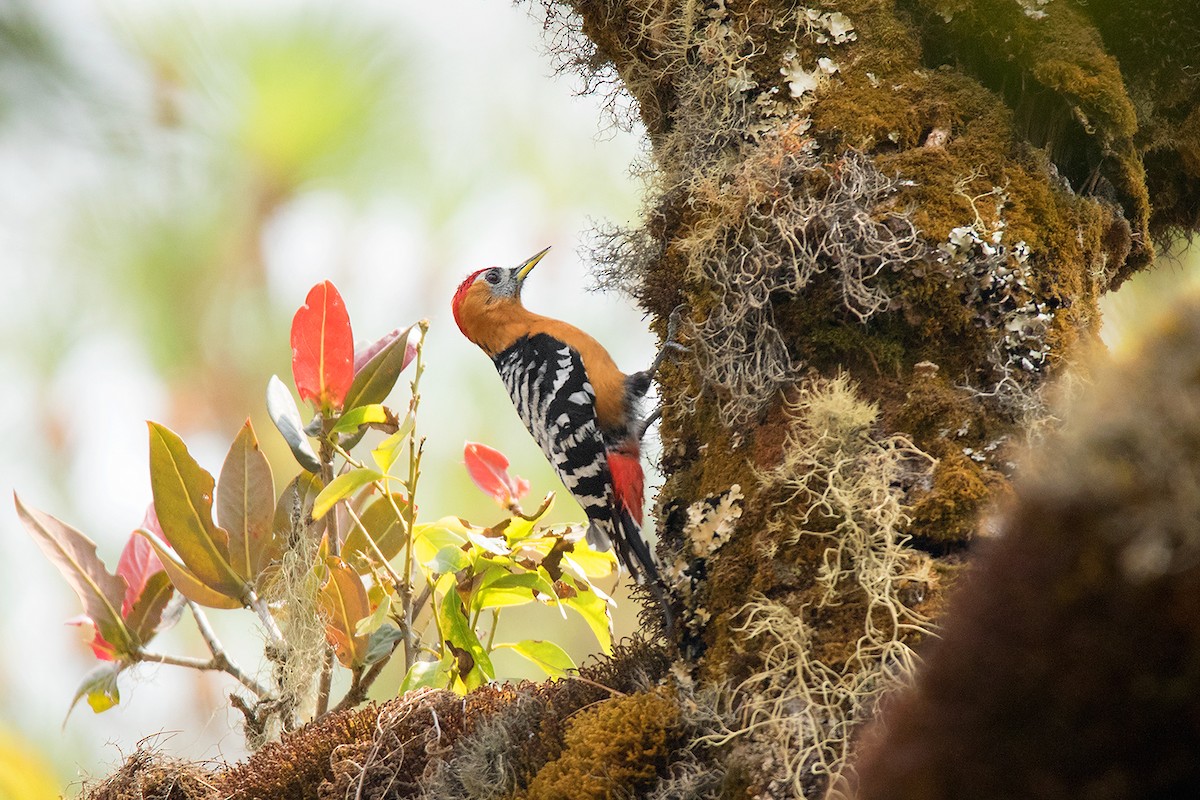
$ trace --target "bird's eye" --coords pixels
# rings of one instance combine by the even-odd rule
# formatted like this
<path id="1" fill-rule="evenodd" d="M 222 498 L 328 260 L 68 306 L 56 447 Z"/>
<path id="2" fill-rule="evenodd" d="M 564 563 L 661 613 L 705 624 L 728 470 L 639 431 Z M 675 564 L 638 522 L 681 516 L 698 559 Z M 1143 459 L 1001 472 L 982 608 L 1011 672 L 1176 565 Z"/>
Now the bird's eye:
<path id="1" fill-rule="evenodd" d="M 485 272 L 484 278 L 489 285 L 497 285 L 500 281 L 500 274 L 498 269 L 492 268 Z"/>

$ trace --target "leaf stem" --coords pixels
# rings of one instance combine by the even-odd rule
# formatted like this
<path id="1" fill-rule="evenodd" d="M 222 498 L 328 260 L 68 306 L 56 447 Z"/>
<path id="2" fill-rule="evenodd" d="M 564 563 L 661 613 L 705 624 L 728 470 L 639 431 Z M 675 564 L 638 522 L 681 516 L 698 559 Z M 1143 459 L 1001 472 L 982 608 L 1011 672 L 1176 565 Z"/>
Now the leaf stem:
<path id="1" fill-rule="evenodd" d="M 416 348 L 414 375 L 411 385 L 409 416 L 413 421 L 413 428 L 408 435 L 409 457 L 409 469 L 406 487 L 408 494 L 408 503 L 405 510 L 406 538 L 404 571 L 405 581 L 400 587 L 404 614 L 404 653 L 406 675 L 414 663 L 419 645 L 413 631 L 414 611 L 412 600 L 413 534 L 415 523 L 416 491 L 419 474 L 420 457 L 423 451 L 424 439 L 418 444 L 416 429 L 417 412 L 420 402 L 419 384 L 424 371 L 424 343 L 429 327 L 429 320 L 423 319 L 417 323 L 419 336 Z M 445 645 L 439 640 L 439 649 Z M 436 622 L 436 608 L 434 616 Z"/>
<path id="2" fill-rule="evenodd" d="M 345 507 L 348 514 L 356 525 L 364 530 L 365 538 L 384 570 L 398 587 L 403 581 L 384 556 L 374 539 L 363 523 L 356 511 L 347 503 Z M 399 518 L 401 512 L 395 506 L 394 499 L 379 480 L 374 483 L 381 488 L 383 495 L 390 500 Z"/>
<path id="3" fill-rule="evenodd" d="M 492 608 L 492 626 L 488 638 L 486 649 L 487 653 L 491 653 L 493 649 L 493 645 L 498 625 L 498 620 L 500 612 L 500 608 Z"/>

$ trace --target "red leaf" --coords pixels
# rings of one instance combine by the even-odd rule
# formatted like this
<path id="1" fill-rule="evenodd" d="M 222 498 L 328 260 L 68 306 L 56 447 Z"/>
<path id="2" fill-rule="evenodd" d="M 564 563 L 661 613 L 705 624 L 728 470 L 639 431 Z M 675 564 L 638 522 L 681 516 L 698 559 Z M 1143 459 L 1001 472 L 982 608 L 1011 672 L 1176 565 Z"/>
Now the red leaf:
<path id="1" fill-rule="evenodd" d="M 121 610 L 122 618 L 127 617 L 131 608 L 142 593 L 149 578 L 164 569 L 151 544 L 142 536 L 131 534 L 120 556 L 116 571 L 117 575 L 126 581 L 126 589 Z M 157 533 L 161 539 L 163 535 L 152 503 L 147 509 L 142 527 Z"/>
<path id="2" fill-rule="evenodd" d="M 331 282 L 326 281 L 311 288 L 304 305 L 295 313 L 291 331 L 292 362 L 295 384 L 302 399 L 322 409 L 340 409 L 354 376 L 354 352 L 352 332 L 349 317 L 341 297 Z"/>
<path id="3" fill-rule="evenodd" d="M 494 498 L 498 504 L 506 508 L 528 493 L 531 485 L 527 480 L 509 475 L 508 471 L 509 461 L 501 452 L 482 444 L 467 442 L 464 449 L 464 459 L 470 477 L 480 489 Z"/>
<path id="4" fill-rule="evenodd" d="M 64 624 L 81 628 L 84 634 L 83 639 L 91 648 L 95 657 L 99 660 L 108 661 L 115 660 L 116 650 L 100 633 L 91 617 L 86 614 L 82 614 L 67 620 Z"/>

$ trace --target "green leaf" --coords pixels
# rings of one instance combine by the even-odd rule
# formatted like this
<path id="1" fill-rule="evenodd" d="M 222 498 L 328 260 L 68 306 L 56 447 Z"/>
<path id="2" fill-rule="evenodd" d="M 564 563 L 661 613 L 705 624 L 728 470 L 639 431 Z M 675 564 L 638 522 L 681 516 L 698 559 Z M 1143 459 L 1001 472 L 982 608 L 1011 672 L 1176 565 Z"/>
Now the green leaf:
<path id="1" fill-rule="evenodd" d="M 489 536 L 482 532 L 468 528 L 466 531 L 466 536 L 471 543 L 478 548 L 486 552 L 494 555 L 505 556 L 509 555 L 511 551 L 504 536 Z"/>
<path id="2" fill-rule="evenodd" d="M 399 456 L 406 437 L 412 432 L 415 422 L 414 418 L 410 413 L 401 423 L 397 432 L 384 439 L 372 452 L 372 456 L 381 472 L 388 472 Z"/>
<path id="3" fill-rule="evenodd" d="M 366 590 L 359 575 L 339 557 L 329 556 L 325 561 L 330 576 L 320 591 L 319 600 L 326 617 L 326 634 L 340 662 L 347 667 L 362 666 L 367 651 L 368 636 L 356 634 L 359 623 L 370 616 L 371 610 Z"/>
<path id="4" fill-rule="evenodd" d="M 379 596 L 379 601 L 370 616 L 365 617 L 358 622 L 354 630 L 355 635 L 370 635 L 377 631 L 387 621 L 391 606 L 391 595 L 381 590 L 377 586 L 368 591 L 368 605 L 372 597 Z"/>
<path id="5" fill-rule="evenodd" d="M 314 501 L 312 512 L 312 518 L 319 521 L 338 502 L 352 495 L 363 487 L 383 477 L 379 472 L 364 467 L 353 469 L 333 479 L 321 492 Z"/>
<path id="6" fill-rule="evenodd" d="M 342 414 L 332 428 L 330 433 L 339 434 L 354 432 L 363 425 L 371 423 L 382 423 L 387 421 L 387 414 L 383 406 L 378 404 L 371 404 L 356 407 Z"/>
<path id="7" fill-rule="evenodd" d="M 359 517 L 361 525 L 356 524 L 347 536 L 341 548 L 342 557 L 348 560 L 356 569 L 378 559 L 367 541 L 368 537 L 373 540 L 385 559 L 389 561 L 399 553 L 405 544 L 405 523 L 402 514 L 397 514 L 397 509 L 403 512 L 408 504 L 400 493 L 392 493 L 391 498 L 381 497 L 372 502 Z"/>
<path id="8" fill-rule="evenodd" d="M 578 579 L 589 581 L 594 578 L 599 578 L 611 575 L 616 568 L 616 557 L 611 551 L 596 551 L 589 546 L 582 540 L 574 544 L 574 549 L 563 555 L 562 562 Z"/>
<path id="9" fill-rule="evenodd" d="M 379 627 L 370 635 L 364 660 L 365 665 L 373 664 L 389 656 L 395 648 L 397 643 L 403 639 L 403 633 L 396 625 L 386 624 Z"/>
<path id="10" fill-rule="evenodd" d="M 129 610 L 125 622 L 129 629 L 134 633 L 141 644 L 148 642 L 160 628 L 164 611 L 174 592 L 175 588 L 165 570 L 156 572 L 147 579 L 142 591 Z"/>
<path id="11" fill-rule="evenodd" d="M 494 668 L 487 653 L 467 619 L 462 601 L 457 590 L 454 575 L 448 574 L 438 581 L 436 591 L 443 596 L 437 610 L 444 647 L 454 655 L 456 675 L 468 692 L 494 679 Z"/>
<path id="12" fill-rule="evenodd" d="M 494 568 L 485 575 L 483 583 L 473 598 L 473 603 L 476 609 L 497 608 L 530 603 L 536 599 L 535 592 L 540 592 L 550 597 L 555 597 L 553 585 L 544 577 L 535 572 L 529 572 L 517 574 L 508 574 L 501 568 Z"/>
<path id="13" fill-rule="evenodd" d="M 454 667 L 454 659 L 450 654 L 438 661 L 417 661 L 410 668 L 397 692 L 401 695 L 421 688 L 444 688 L 448 683 Z"/>
<path id="14" fill-rule="evenodd" d="M 435 523 L 414 526 L 413 544 L 415 558 L 418 564 L 425 564 L 434 559 L 442 548 L 451 545 L 460 547 L 467 543 L 466 528 L 459 519 L 452 517 L 446 517 Z"/>
<path id="15" fill-rule="evenodd" d="M 80 700 L 86 697 L 88 704 L 97 715 L 119 704 L 120 696 L 116 678 L 127 665 L 120 660 L 96 667 L 86 674 L 75 694 L 67 712 L 68 717 Z"/>
<path id="16" fill-rule="evenodd" d="M 439 550 L 436 556 L 423 564 L 435 575 L 441 575 L 449 573 L 455 573 L 469 566 L 471 562 L 469 557 L 458 545 L 447 545 Z"/>
<path id="17" fill-rule="evenodd" d="M 151 543 L 172 583 L 186 598 L 206 607 L 221 609 L 237 609 L 245 605 L 240 592 L 235 596 L 226 594 L 210 587 L 194 574 L 179 558 L 174 551 L 163 543 L 152 533 L 145 529 L 137 529 L 133 533 L 143 536 Z"/>
<path id="18" fill-rule="evenodd" d="M 551 678 L 560 678 L 565 677 L 568 671 L 575 669 L 575 664 L 569 655 L 555 643 L 544 640 L 525 640 L 515 643 L 504 643 L 495 645 L 495 649 L 505 648 L 513 650 L 536 665 Z"/>
<path id="19" fill-rule="evenodd" d="M 212 508 L 215 483 L 213 477 L 194 460 L 177 434 L 162 425 L 150 422 L 150 478 L 155 507 L 163 534 L 191 573 L 212 590 L 230 597 L 240 597 L 244 592 L 244 582 L 233 570 L 229 562 L 229 537 L 227 532 L 213 523 Z"/>
<path id="20" fill-rule="evenodd" d="M 410 348 L 408 341 L 412 327 L 402 332 L 397 330 L 390 333 L 374 345 L 380 348 L 370 357 L 368 361 L 357 369 L 352 383 L 346 395 L 344 408 L 351 409 L 365 405 L 382 403 L 392 391 L 399 376 L 415 355 L 415 347 Z"/>
<path id="21" fill-rule="evenodd" d="M 596 591 L 578 584 L 574 584 L 575 595 L 562 600 L 563 604 L 579 613 L 591 629 L 604 653 L 608 654 L 612 652 L 612 621 L 609 602 Z M 564 582 L 575 583 L 569 578 L 564 578 Z"/>
<path id="22" fill-rule="evenodd" d="M 231 568 L 244 580 L 253 582 L 261 569 L 264 554 L 270 551 L 275 506 L 274 483 L 269 463 L 261 449 L 248 418 L 231 445 L 222 467 L 217 488 L 217 520 L 228 533 Z"/>
<path id="23" fill-rule="evenodd" d="M 37 545 L 60 572 L 82 602 L 85 614 L 93 621 L 101 635 L 119 652 L 127 653 L 134 649 L 132 639 L 120 612 L 126 591 L 126 581 L 108 572 L 96 553 L 96 545 L 81 532 L 54 517 L 26 507 L 14 491 L 14 500 L 19 517 Z"/>
<path id="24" fill-rule="evenodd" d="M 266 399 L 268 413 L 276 427 L 284 438 L 297 461 L 303 468 L 313 473 L 320 473 L 321 465 L 303 429 L 303 424 L 298 408 L 288 387 L 274 374 L 268 384 Z"/>

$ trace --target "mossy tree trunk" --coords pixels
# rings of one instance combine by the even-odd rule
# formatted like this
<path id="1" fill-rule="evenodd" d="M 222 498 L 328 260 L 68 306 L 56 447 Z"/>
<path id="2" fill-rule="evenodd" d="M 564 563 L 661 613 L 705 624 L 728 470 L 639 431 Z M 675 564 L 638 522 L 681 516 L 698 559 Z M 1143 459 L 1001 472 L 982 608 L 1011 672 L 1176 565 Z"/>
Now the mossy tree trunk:
<path id="1" fill-rule="evenodd" d="M 577 66 L 601 82 L 613 76 L 633 96 L 652 147 L 648 198 L 640 227 L 606 232 L 597 257 L 605 283 L 628 290 L 661 323 L 677 304 L 686 304 L 688 356 L 663 372 L 665 485 L 659 497 L 658 528 L 679 604 L 681 658 L 699 687 L 736 687 L 724 738 L 727 792 L 817 795 L 840 768 L 855 724 L 910 665 L 911 650 L 934 619 L 973 538 L 987 533 L 980 513 L 1008 492 L 1015 455 L 1046 423 L 1045 388 L 1097 341 L 1099 297 L 1154 260 L 1153 243 L 1196 228 L 1200 217 L 1200 82 L 1191 66 L 1200 44 L 1191 4 L 1050 0 L 847 0 L 804 5 L 778 0 L 691 2 L 586 0 L 548 4 Z"/>
<path id="2" fill-rule="evenodd" d="M 303 733 L 208 781 L 223 796 L 266 797 L 820 797 L 844 770 L 858 730 L 885 691 L 908 678 L 916 648 L 935 624 L 974 539 L 990 533 L 980 513 L 1007 494 L 1017 452 L 1047 426 L 1046 388 L 1097 341 L 1099 296 L 1154 260 L 1153 242 L 1200 228 L 1200 78 L 1195 7 L 1166 0 L 826 0 L 806 7 L 782 0 L 544 0 L 555 49 L 598 84 L 617 83 L 633 97 L 650 141 L 649 194 L 640 226 L 604 233 L 596 255 L 602 283 L 629 291 L 663 330 L 671 311 L 682 304 L 685 353 L 662 369 L 664 485 L 655 511 L 677 624 L 664 646 L 634 645 L 576 682 L 480 690 L 462 703 L 444 693 L 408 698 Z"/>

